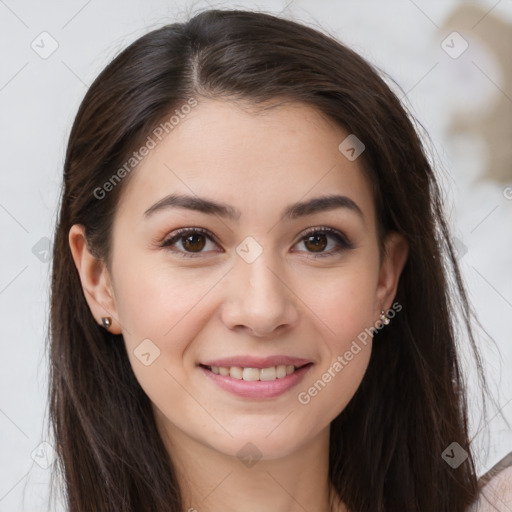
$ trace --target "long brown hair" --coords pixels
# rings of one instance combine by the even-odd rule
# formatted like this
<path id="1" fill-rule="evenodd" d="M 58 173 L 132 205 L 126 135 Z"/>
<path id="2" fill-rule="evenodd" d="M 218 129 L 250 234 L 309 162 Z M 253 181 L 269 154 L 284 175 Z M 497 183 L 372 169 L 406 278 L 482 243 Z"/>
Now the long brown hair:
<path id="1" fill-rule="evenodd" d="M 175 470 L 156 428 L 149 399 L 133 376 L 122 335 L 112 335 L 96 323 L 86 302 L 68 242 L 68 234 L 73 223 L 85 226 L 89 249 L 110 268 L 113 216 L 124 186 L 135 170 L 127 175 L 100 200 L 93 192 L 102 187 L 159 124 L 190 99 L 219 98 L 248 101 L 256 107 L 277 98 L 302 102 L 317 109 L 364 142 L 363 162 L 374 191 L 380 251 L 387 233 L 397 230 L 409 243 L 409 256 L 400 278 L 396 299 L 404 308 L 386 328 L 378 332 L 367 371 L 355 396 L 331 424 L 329 474 L 331 483 L 349 509 L 358 512 L 411 511 L 462 512 L 477 497 L 477 478 L 468 433 L 467 398 L 457 350 L 458 340 L 455 319 L 459 313 L 485 389 L 485 380 L 470 321 L 474 315 L 464 288 L 443 210 L 442 194 L 413 119 L 377 71 L 361 57 L 334 38 L 302 24 L 265 13 L 236 10 L 206 10 L 183 23 L 170 24 L 146 34 L 121 52 L 99 75 L 83 98 L 71 131 L 64 164 L 64 183 L 54 240 L 49 337 L 50 384 L 49 413 L 58 461 L 55 476 L 62 476 L 67 509 L 73 512 L 184 511 Z M 469 454 L 467 460 L 455 470 L 440 455 L 455 441 Z"/>

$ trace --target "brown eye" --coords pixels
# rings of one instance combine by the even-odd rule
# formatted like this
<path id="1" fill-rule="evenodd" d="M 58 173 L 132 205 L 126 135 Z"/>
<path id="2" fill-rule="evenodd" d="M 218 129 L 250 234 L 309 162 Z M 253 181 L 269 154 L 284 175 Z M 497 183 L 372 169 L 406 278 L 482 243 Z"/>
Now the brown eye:
<path id="1" fill-rule="evenodd" d="M 324 234 L 314 234 L 307 236 L 304 240 L 305 246 L 313 252 L 322 252 L 328 244 L 327 241 L 327 236 Z"/>
<path id="2" fill-rule="evenodd" d="M 304 244 L 307 253 L 312 255 L 313 258 L 334 256 L 343 251 L 353 249 L 354 245 L 346 236 L 333 228 L 325 227 L 313 229 L 303 235 L 299 242 Z M 167 247 L 175 253 L 183 257 L 198 257 L 205 252 L 209 252 L 204 250 L 208 242 L 217 245 L 215 237 L 208 231 L 202 228 L 185 228 L 175 232 L 175 234 L 161 244 L 162 247 Z M 332 246 L 330 250 L 326 250 L 330 245 L 329 241 L 331 241 Z"/>
<path id="3" fill-rule="evenodd" d="M 299 243 L 304 244 L 307 253 L 312 254 L 311 258 L 317 258 L 335 256 L 343 251 L 353 249 L 355 246 L 346 236 L 333 228 L 325 227 L 318 228 L 315 228 L 305 233 Z M 325 250 L 329 245 L 329 240 L 334 241 L 333 247 L 329 250 Z"/>
<path id="4" fill-rule="evenodd" d="M 187 250 L 189 250 L 193 252 L 200 251 L 204 248 L 205 244 L 204 236 L 200 234 L 192 234 L 181 237 L 182 242 L 182 246 Z"/>
<path id="5" fill-rule="evenodd" d="M 208 242 L 210 242 L 215 245 L 213 236 L 208 231 L 201 228 L 185 228 L 180 230 L 179 230 L 170 238 L 165 241 L 160 245 L 163 247 L 169 247 L 169 249 L 180 256 L 187 257 L 196 257 L 207 251 L 203 251 Z M 175 244 L 178 248 L 174 248 Z"/>

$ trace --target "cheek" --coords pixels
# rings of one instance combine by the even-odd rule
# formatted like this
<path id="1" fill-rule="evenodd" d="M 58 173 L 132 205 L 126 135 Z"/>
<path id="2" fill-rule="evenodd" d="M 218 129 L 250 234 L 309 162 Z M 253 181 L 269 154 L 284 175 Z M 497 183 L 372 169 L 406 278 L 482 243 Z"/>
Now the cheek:
<path id="1" fill-rule="evenodd" d="M 116 290 L 118 315 L 123 327 L 123 336 L 131 366 L 138 382 L 153 403 L 161 410 L 165 410 L 168 405 L 186 403 L 187 395 L 183 393 L 183 387 L 179 384 L 186 381 L 187 373 L 184 363 L 184 355 L 190 340 L 198 328 L 198 314 L 201 310 L 199 301 L 211 287 L 202 281 L 187 279 L 187 273 L 159 265 L 145 265 L 139 261 L 136 272 L 126 272 L 118 277 L 120 282 Z"/>
<path id="2" fill-rule="evenodd" d="M 314 377 L 304 384 L 301 389 L 303 395 L 299 396 L 299 402 L 326 421 L 330 421 L 340 413 L 356 392 L 365 374 L 371 354 L 372 342 L 372 332 L 370 328 L 375 326 L 374 300 L 377 283 L 377 272 L 374 260 L 368 261 L 361 258 L 358 262 L 339 269 L 323 282 L 321 287 L 317 287 L 308 304 L 322 321 L 317 323 L 321 330 L 320 336 L 323 342 L 322 366 L 315 372 Z"/>
<path id="3" fill-rule="evenodd" d="M 355 394 L 363 379 L 367 369 L 372 349 L 372 339 L 371 332 L 367 326 L 366 318 L 361 315 L 350 318 L 350 312 L 347 311 L 347 316 L 338 322 L 337 335 L 324 339 L 325 344 L 325 355 L 316 371 L 301 387 L 297 396 L 297 400 L 308 413 L 307 418 L 317 418 L 311 422 L 326 424 L 333 420 L 346 406 Z"/>
<path id="4" fill-rule="evenodd" d="M 123 335 L 129 359 L 137 380 L 153 402 L 162 405 L 166 403 L 179 403 L 184 397 L 182 388 L 179 384 L 188 378 L 189 369 L 193 367 L 193 354 L 188 350 L 190 343 L 208 320 L 209 295 L 221 276 L 205 270 L 203 275 L 199 277 L 197 269 L 175 268 L 171 269 L 169 265 L 155 264 L 144 265 L 144 260 L 133 257 L 130 261 L 118 263 L 116 294 L 117 311 L 123 328 Z M 131 272 L 129 268 L 137 268 L 137 272 Z"/>
<path id="5" fill-rule="evenodd" d="M 202 308 L 202 301 L 212 289 L 219 278 L 205 272 L 201 277 L 197 272 L 187 272 L 187 268 L 172 268 L 168 265 L 156 264 L 146 266 L 139 262 L 135 267 L 137 271 L 128 271 L 129 265 L 124 265 L 125 272 L 118 276 L 119 284 L 116 288 L 117 303 L 117 309 L 120 320 L 127 332 L 124 339 L 132 345 L 138 343 L 145 338 L 153 339 L 166 350 L 180 351 L 181 346 L 177 334 L 181 332 L 190 321 Z"/>
<path id="6" fill-rule="evenodd" d="M 325 339 L 332 350 L 338 353 L 345 351 L 348 344 L 362 332 L 373 325 L 376 320 L 374 311 L 377 280 L 377 274 L 370 265 L 357 264 L 338 269 L 334 269 L 324 278 L 315 281 L 314 293 L 305 294 L 305 290 L 312 289 L 311 281 L 305 278 L 301 285 L 304 296 L 309 297 L 304 301 L 320 320 L 319 324 L 322 328 Z"/>
<path id="7" fill-rule="evenodd" d="M 307 431 L 317 432 L 319 426 L 326 426 L 337 417 L 345 408 L 359 388 L 366 372 L 370 358 L 372 347 L 372 342 L 370 336 L 367 341 L 363 343 L 357 340 L 341 341 L 333 349 L 331 358 L 325 361 L 317 371 L 298 390 L 296 398 L 301 416 L 301 428 Z"/>

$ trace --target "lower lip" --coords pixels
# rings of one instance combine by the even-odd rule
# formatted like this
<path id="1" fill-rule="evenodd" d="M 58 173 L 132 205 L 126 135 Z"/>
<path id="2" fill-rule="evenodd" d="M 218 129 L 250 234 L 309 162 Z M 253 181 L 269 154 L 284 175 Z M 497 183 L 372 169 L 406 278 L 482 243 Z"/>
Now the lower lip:
<path id="1" fill-rule="evenodd" d="M 200 369 L 216 384 L 220 387 L 232 393 L 241 397 L 248 398 L 263 399 L 276 397 L 288 391 L 300 382 L 313 364 L 309 364 L 296 370 L 291 374 L 284 377 L 269 381 L 246 381 L 242 379 L 236 379 L 229 376 L 224 376 L 216 374 L 204 367 L 200 366 Z"/>

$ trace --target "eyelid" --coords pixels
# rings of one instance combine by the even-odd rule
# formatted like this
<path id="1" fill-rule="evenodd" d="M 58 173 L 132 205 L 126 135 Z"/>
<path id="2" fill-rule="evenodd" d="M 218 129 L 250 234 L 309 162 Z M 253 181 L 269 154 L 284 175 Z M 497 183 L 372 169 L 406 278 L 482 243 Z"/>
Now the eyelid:
<path id="1" fill-rule="evenodd" d="M 187 228 L 181 228 L 172 232 L 170 236 L 168 236 L 161 242 L 160 247 L 165 248 L 169 248 L 169 250 L 175 253 L 179 253 L 181 256 L 188 257 L 195 257 L 200 256 L 203 252 L 196 253 L 192 253 L 174 249 L 170 247 L 178 241 L 183 237 L 189 234 L 199 233 L 211 239 L 216 245 L 220 245 L 220 244 L 216 236 L 208 230 L 204 228 L 196 227 L 189 227 Z"/>
<path id="2" fill-rule="evenodd" d="M 354 245 L 344 233 L 334 228 L 327 226 L 314 226 L 306 229 L 299 234 L 293 246 L 303 241 L 308 236 L 314 235 L 318 233 L 327 235 L 336 240 L 338 246 L 336 249 L 325 252 L 316 253 L 312 252 L 307 252 L 308 258 L 313 259 L 324 257 L 334 256 L 344 251 L 353 249 Z M 216 245 L 220 245 L 216 236 L 207 229 L 198 227 L 189 227 L 176 230 L 169 236 L 165 238 L 163 242 L 159 245 L 164 248 L 169 248 L 173 253 L 178 253 L 180 257 L 189 257 L 193 258 L 202 256 L 203 252 L 195 253 L 172 249 L 171 246 L 185 236 L 189 234 L 194 234 L 198 233 L 204 235 L 212 240 Z"/>
<path id="3" fill-rule="evenodd" d="M 327 235 L 336 240 L 338 247 L 333 250 L 318 253 L 310 252 L 306 252 L 306 258 L 315 260 L 321 258 L 334 257 L 343 252 L 354 249 L 356 247 L 353 243 L 342 231 L 328 226 L 316 226 L 318 227 L 308 228 L 300 234 L 297 241 L 294 245 L 304 240 L 308 236 L 314 235 L 318 233 Z"/>
<path id="4" fill-rule="evenodd" d="M 328 226 L 324 226 L 320 225 L 322 226 L 317 226 L 312 228 L 308 228 L 298 235 L 297 243 L 303 240 L 306 236 L 318 233 L 326 233 L 333 237 L 339 237 L 342 241 L 342 242 L 348 246 L 352 246 L 353 245 L 349 238 L 341 231 Z"/>

